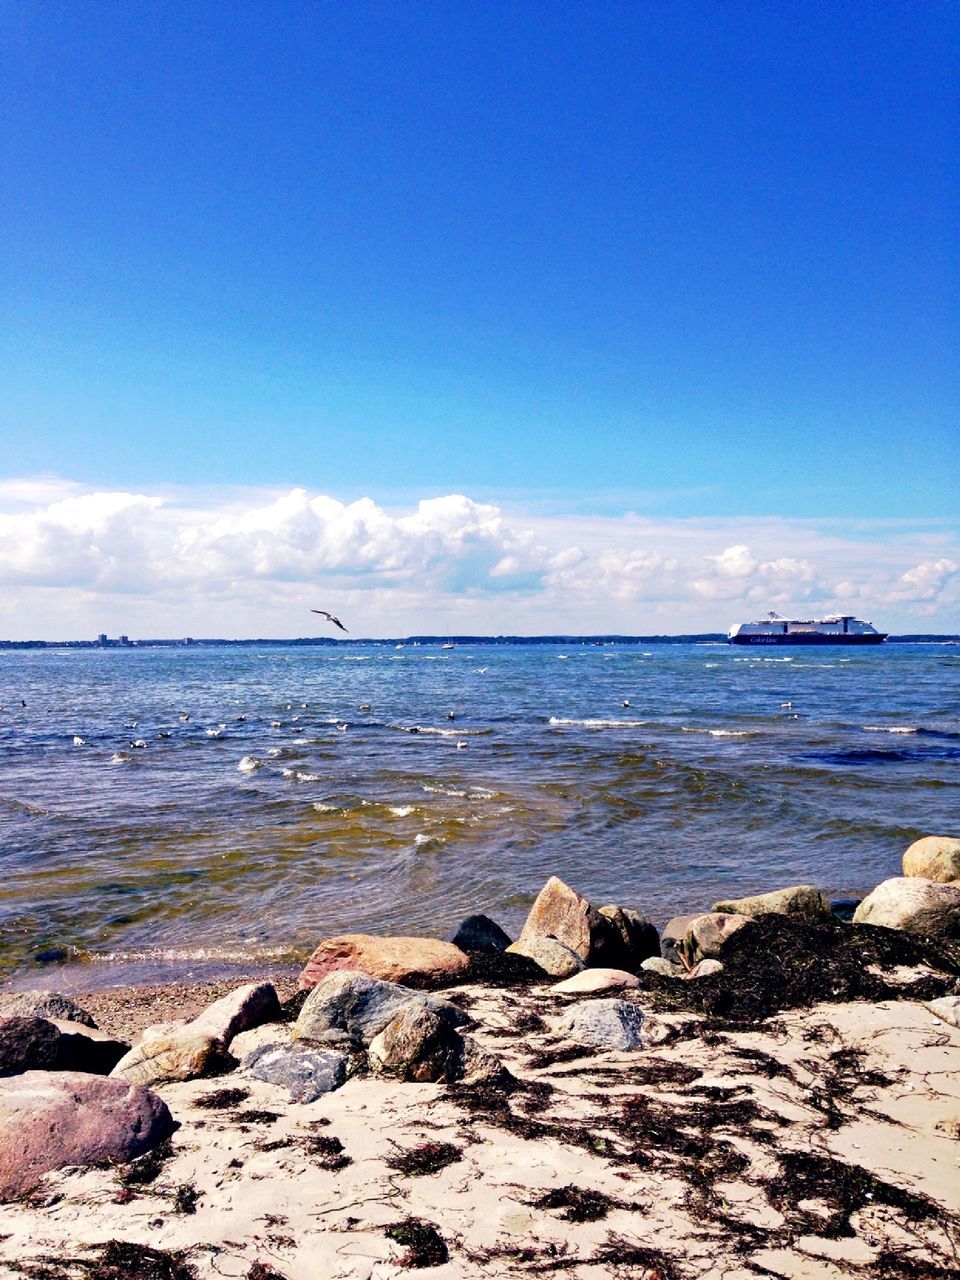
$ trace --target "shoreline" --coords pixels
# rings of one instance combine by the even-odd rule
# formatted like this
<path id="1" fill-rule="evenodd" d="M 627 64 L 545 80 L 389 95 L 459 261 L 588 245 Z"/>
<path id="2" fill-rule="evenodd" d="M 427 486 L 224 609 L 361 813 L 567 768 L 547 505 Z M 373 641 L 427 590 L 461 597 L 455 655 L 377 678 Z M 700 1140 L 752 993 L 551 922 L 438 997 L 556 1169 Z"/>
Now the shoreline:
<path id="1" fill-rule="evenodd" d="M 726 906 L 790 906 L 786 912 L 714 912 L 671 923 L 663 935 L 622 907 L 597 908 L 553 877 L 532 906 L 519 942 L 506 949 L 494 922 L 472 916 L 456 935 L 466 949 L 432 940 L 347 935 L 321 941 L 302 972 L 209 982 L 100 988 L 75 995 L 119 1053 L 133 1043 L 105 1084 L 123 1092 L 139 1081 L 173 1120 L 162 1141 L 136 1157 L 59 1164 L 0 1202 L 0 1276 L 28 1280 L 394 1280 L 421 1269 L 440 1280 L 566 1276 L 573 1280 L 751 1280 L 757 1276 L 802 1280 L 949 1280 L 960 1248 L 960 941 L 829 918 L 821 895 L 805 886 Z M 103 1077 L 35 1070 L 0 1081 L 0 1114 L 5 1089 L 72 1088 Z M 960 911 L 960 885 L 897 880 Z M 195 1046 L 202 1028 L 209 1043 L 205 1065 L 169 1057 Z M 12 1171 L 0 1123 L 0 1181 Z M 617 949 L 632 961 L 623 969 L 604 967 Z"/>

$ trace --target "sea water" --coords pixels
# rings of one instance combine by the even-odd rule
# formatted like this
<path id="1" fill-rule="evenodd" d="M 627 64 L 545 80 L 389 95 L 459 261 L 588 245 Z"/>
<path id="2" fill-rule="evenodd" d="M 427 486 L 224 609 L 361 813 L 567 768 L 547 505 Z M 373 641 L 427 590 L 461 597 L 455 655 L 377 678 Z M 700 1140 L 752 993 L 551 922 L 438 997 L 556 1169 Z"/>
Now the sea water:
<path id="1" fill-rule="evenodd" d="M 481 910 L 515 931 L 544 880 L 557 874 L 596 902 L 629 904 L 660 923 L 675 913 L 705 909 L 720 898 L 808 882 L 840 896 L 861 894 L 899 871 L 902 851 L 923 833 L 960 833 L 960 651 L 955 644 L 891 644 L 869 649 L 747 649 L 720 644 L 356 645 L 0 652 L 0 978 L 24 986 L 204 977 L 297 959 L 323 937 L 343 931 L 448 934 L 464 915 Z"/>

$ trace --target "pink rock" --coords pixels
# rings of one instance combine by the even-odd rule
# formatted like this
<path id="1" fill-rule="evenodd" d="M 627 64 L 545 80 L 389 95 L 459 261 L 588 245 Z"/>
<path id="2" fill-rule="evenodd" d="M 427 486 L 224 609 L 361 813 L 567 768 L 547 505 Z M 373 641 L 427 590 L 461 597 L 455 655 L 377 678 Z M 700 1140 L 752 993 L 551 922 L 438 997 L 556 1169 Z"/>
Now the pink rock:
<path id="1" fill-rule="evenodd" d="M 753 923 L 753 917 L 738 914 L 724 913 L 705 913 L 694 920 L 688 930 L 683 944 L 682 951 L 687 963 L 692 967 L 702 960 L 708 958 L 720 958 L 728 939 L 737 931 Z"/>
<path id="2" fill-rule="evenodd" d="M 422 980 L 453 979 L 464 974 L 471 965 L 468 956 L 453 944 L 433 939 L 413 937 L 378 937 L 361 934 L 349 934 L 326 939 L 314 951 L 300 975 L 299 984 L 301 989 L 310 989 L 329 973 L 339 970 L 349 970 L 382 980 L 399 983 L 416 982 Z"/>
<path id="3" fill-rule="evenodd" d="M 128 1161 L 150 1149 L 173 1131 L 174 1124 L 168 1108 L 158 1096 L 146 1088 L 111 1079 L 73 1072 L 32 1071 L 0 1080 L 0 1201 L 11 1199 L 35 1187 L 44 1173 L 69 1166 L 82 1166 L 101 1160 Z"/>
<path id="4" fill-rule="evenodd" d="M 634 975 L 622 970 L 609 968 L 587 968 L 553 985 L 550 989 L 560 994 L 590 992 L 637 987 L 641 984 L 639 979 Z"/>
<path id="5" fill-rule="evenodd" d="M 522 945 L 534 938 L 552 937 L 577 954 L 587 964 L 603 964 L 608 958 L 619 957 L 622 941 L 612 924 L 581 895 L 555 876 L 550 877 L 531 908 L 518 941 Z"/>

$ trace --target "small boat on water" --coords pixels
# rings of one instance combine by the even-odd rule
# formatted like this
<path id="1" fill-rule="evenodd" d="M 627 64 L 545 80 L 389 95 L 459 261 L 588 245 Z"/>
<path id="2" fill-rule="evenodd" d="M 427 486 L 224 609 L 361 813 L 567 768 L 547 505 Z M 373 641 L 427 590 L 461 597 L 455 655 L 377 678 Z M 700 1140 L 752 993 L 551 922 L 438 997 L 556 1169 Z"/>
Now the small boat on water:
<path id="1" fill-rule="evenodd" d="M 742 645 L 873 645 L 884 642 L 888 635 L 876 630 L 872 624 L 849 615 L 834 614 L 821 619 L 800 620 L 784 618 L 771 611 L 764 620 L 737 624 L 728 631 L 728 643 Z"/>

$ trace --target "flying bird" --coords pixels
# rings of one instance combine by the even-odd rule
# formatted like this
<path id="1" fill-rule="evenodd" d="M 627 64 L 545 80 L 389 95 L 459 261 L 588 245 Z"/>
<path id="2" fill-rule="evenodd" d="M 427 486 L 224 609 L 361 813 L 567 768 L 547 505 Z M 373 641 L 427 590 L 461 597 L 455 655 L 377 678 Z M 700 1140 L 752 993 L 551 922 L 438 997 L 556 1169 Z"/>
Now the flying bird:
<path id="1" fill-rule="evenodd" d="M 317 609 L 311 609 L 311 611 L 322 616 L 339 628 L 347 632 L 348 630 L 340 620 L 332 614 L 326 611 Z"/>

